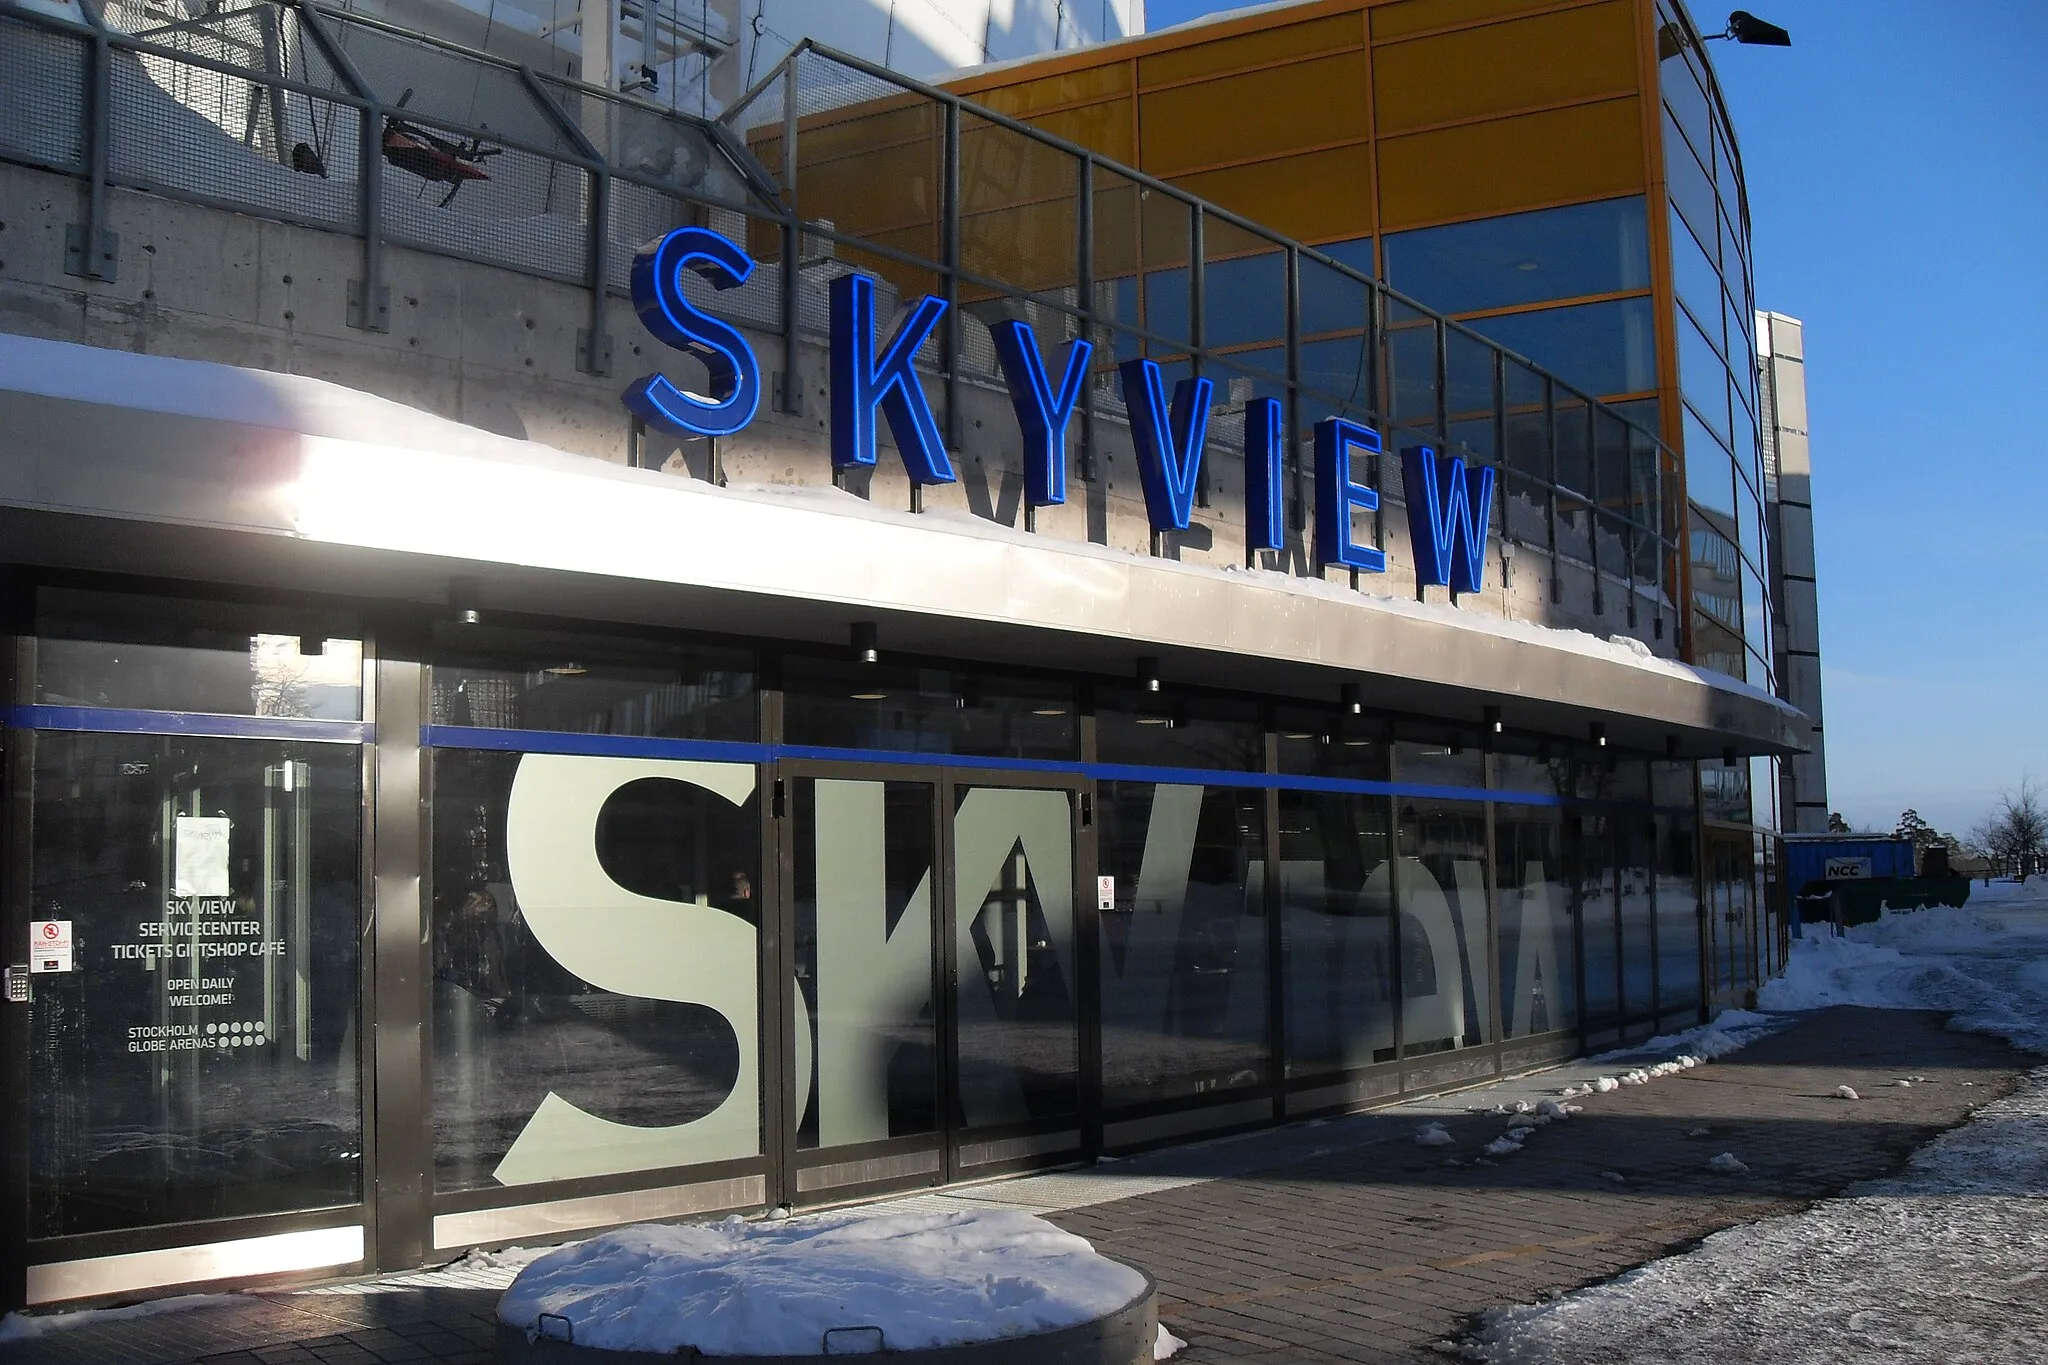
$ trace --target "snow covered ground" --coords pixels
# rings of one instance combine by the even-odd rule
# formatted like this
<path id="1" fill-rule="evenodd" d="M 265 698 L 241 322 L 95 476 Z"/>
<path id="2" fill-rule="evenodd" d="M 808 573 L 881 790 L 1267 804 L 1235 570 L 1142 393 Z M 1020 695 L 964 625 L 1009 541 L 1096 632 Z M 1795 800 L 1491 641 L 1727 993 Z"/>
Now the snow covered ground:
<path id="1" fill-rule="evenodd" d="M 1814 1365 L 1868 1361 L 2034 1365 L 2048 1354 L 2048 1068 L 2041 1068 L 2016 1091 L 1917 1153 L 1906 1171 L 1795 1215 L 1728 1230 L 1693 1250 L 1548 1303 L 1491 1313 L 1463 1354 L 1496 1365 L 1539 1365 L 1622 1360 L 1648 1365 Z M 1952 1027 L 1994 1034 L 2048 1052 L 2048 878 L 2023 888 L 2008 884 L 1974 889 L 1969 905 L 1892 915 L 1838 938 L 1801 941 L 1786 975 L 1760 992 L 1765 1009 L 1793 1010 L 1843 1004 L 1953 1011 Z"/>

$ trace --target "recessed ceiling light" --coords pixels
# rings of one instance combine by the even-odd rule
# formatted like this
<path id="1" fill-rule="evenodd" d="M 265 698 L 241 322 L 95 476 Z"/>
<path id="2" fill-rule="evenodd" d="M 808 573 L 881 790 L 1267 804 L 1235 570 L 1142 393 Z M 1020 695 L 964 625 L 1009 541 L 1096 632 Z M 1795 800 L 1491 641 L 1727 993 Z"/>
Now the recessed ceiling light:
<path id="1" fill-rule="evenodd" d="M 1169 717 L 1163 716 L 1141 716 L 1137 718 L 1137 724 L 1153 726 L 1169 725 L 1171 721 Z"/>
<path id="2" fill-rule="evenodd" d="M 865 701 L 877 701 L 886 699 L 888 694 L 884 692 L 875 691 L 873 692 L 858 692 L 850 694 L 851 699 Z"/>
<path id="3" fill-rule="evenodd" d="M 1062 707 L 1033 708 L 1032 714 L 1047 717 L 1066 715 L 1066 709 Z"/>
<path id="4" fill-rule="evenodd" d="M 550 675 L 559 677 L 572 676 L 580 676 L 587 673 L 586 667 L 573 661 L 547 667 L 543 671 Z"/>

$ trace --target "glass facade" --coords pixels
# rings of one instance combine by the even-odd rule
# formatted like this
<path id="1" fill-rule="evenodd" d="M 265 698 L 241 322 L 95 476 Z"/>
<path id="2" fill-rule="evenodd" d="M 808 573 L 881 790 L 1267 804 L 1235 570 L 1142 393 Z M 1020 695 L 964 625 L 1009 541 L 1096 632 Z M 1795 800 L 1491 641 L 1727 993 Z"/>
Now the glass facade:
<path id="1" fill-rule="evenodd" d="M 1759 438 L 1752 274 L 1748 257 L 1748 210 L 1731 133 L 1697 40 L 1677 37 L 1693 30 L 1689 20 L 1660 5 L 1659 19 L 1672 39 L 1663 44 L 1658 71 L 1663 107 L 1661 143 L 1669 201 L 1668 224 L 1674 293 L 1674 335 L 1682 409 L 1680 419 L 1686 490 L 1692 504 L 1691 615 L 1695 659 L 1711 667 L 1771 688 L 1772 655 L 1768 599 L 1761 589 L 1765 569 L 1762 452 Z M 1713 531 L 1703 539 L 1702 521 Z"/>
<path id="2" fill-rule="evenodd" d="M 501 624 L 420 629 L 421 653 L 373 660 L 339 613 L 300 636 L 255 607 L 49 590 L 35 603 L 36 664 L 10 717 L 23 739 L 29 906 L 75 934 L 76 963 L 36 986 L 29 1122 L 33 1238 L 174 1238 L 198 1222 L 343 1216 L 374 1197 L 365 1162 L 399 1112 L 369 1122 L 361 1076 L 416 1047 L 423 1188 L 438 1218 L 701 1181 L 740 1182 L 737 1206 L 924 1184 L 1126 1144 L 1476 1080 L 1618 1031 L 1634 1037 L 1742 991 L 1756 977 L 1758 860 L 1746 835 L 1697 850 L 1701 821 L 1747 802 L 1748 768 L 1708 768 L 1696 806 L 1688 766 L 1579 754 L 1564 739 L 1500 738 L 1408 716 L 909 659 L 864 665 L 773 643 Z M 416 862 L 365 880 L 377 793 L 417 761 L 423 841 Z M 372 985 L 364 926 L 406 913 L 406 867 L 417 881 L 419 934 L 382 938 L 382 954 L 417 952 L 418 995 Z M 410 695 L 419 737 L 366 722 Z"/>

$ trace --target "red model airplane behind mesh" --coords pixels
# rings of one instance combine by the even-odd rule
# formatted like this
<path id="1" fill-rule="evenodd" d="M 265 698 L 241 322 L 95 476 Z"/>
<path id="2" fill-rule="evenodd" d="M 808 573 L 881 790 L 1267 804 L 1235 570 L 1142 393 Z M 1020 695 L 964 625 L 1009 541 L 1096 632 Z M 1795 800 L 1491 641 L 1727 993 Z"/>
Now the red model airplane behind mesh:
<path id="1" fill-rule="evenodd" d="M 445 183 L 452 186 L 439 205 L 446 208 L 466 182 L 491 179 L 479 163 L 485 158 L 502 154 L 504 148 L 483 146 L 480 139 L 458 141 L 441 137 L 394 115 L 387 115 L 382 136 L 382 155 L 387 162 L 430 183 Z M 403 110 L 414 92 L 408 87 L 396 106 Z"/>

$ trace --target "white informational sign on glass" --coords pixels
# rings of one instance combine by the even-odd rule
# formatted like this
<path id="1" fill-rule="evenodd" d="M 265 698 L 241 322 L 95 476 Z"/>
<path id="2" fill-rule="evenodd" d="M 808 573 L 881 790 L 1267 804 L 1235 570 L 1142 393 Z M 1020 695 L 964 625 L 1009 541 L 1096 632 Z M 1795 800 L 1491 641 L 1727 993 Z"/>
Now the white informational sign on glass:
<path id="1" fill-rule="evenodd" d="M 1099 911 L 1111 911 L 1115 909 L 1115 877 L 1110 875 L 1097 876 L 1097 902 Z"/>
<path id="2" fill-rule="evenodd" d="M 68 973 L 74 969 L 72 922 L 67 920 L 32 921 L 29 927 L 29 970 L 33 973 Z"/>
<path id="3" fill-rule="evenodd" d="M 230 819 L 226 817 L 179 816 L 175 819 L 173 897 L 226 897 L 231 895 L 229 872 Z"/>

